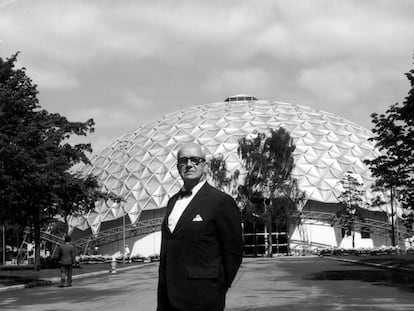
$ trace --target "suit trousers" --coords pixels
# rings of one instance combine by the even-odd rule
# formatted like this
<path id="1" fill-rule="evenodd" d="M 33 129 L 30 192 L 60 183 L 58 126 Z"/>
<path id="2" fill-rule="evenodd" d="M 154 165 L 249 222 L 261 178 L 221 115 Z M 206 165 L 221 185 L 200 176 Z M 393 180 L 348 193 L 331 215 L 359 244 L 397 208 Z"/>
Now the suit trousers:
<path id="1" fill-rule="evenodd" d="M 186 309 L 179 309 L 175 307 L 171 304 L 165 284 L 159 284 L 158 293 L 158 302 L 157 311 L 192 311 L 194 310 Z M 206 310 L 211 311 L 222 311 L 225 309 L 217 309 L 213 310 L 209 308 Z"/>
<path id="2" fill-rule="evenodd" d="M 71 286 L 72 282 L 72 264 L 68 264 L 70 265 L 61 265 L 61 285 L 64 285 L 65 281 L 66 279 L 67 281 L 67 285 Z"/>

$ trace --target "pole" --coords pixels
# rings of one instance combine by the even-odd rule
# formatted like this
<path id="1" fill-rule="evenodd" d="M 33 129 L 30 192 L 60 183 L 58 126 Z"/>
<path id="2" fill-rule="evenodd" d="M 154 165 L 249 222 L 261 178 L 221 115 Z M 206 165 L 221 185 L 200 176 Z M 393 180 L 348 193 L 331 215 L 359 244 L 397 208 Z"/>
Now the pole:
<path id="1" fill-rule="evenodd" d="M 2 242 L 3 254 L 2 252 L 3 256 L 2 261 L 3 265 L 5 265 L 6 255 L 5 238 L 5 225 L 3 225 L 2 236 Z"/>
<path id="2" fill-rule="evenodd" d="M 394 198 L 393 187 L 391 187 L 391 193 L 390 191 L 391 201 L 391 230 L 392 230 L 391 234 L 392 242 L 392 246 L 395 246 L 395 233 L 394 216 Z"/>
<path id="3" fill-rule="evenodd" d="M 125 264 L 125 251 L 126 247 L 125 238 L 125 212 L 124 210 L 123 221 L 123 264 Z"/>

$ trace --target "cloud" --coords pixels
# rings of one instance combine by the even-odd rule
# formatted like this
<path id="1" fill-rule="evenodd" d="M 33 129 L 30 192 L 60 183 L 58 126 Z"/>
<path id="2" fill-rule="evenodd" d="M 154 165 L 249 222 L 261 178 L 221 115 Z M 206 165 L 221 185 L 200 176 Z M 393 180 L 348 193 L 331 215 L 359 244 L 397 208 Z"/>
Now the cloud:
<path id="1" fill-rule="evenodd" d="M 408 85 L 403 73 L 411 69 L 414 32 L 412 14 L 414 1 L 327 1 L 317 0 L 279 1 L 164 1 L 118 1 L 44 0 L 40 1 L 10 1 L 0 9 L 0 57 L 8 57 L 20 50 L 19 65 L 26 67 L 29 75 L 39 86 L 42 107 L 82 121 L 92 117 L 98 122 L 93 140 L 100 143 L 134 130 L 142 123 L 154 120 L 164 114 L 188 107 L 220 100 L 236 93 L 249 93 L 259 98 L 307 105 L 340 115 L 350 120 L 368 126 L 370 121 L 369 114 L 374 111 L 384 111 L 387 106 L 402 99 L 407 93 Z"/>
<path id="2" fill-rule="evenodd" d="M 75 75 L 67 71 L 56 69 L 52 69 L 31 67 L 27 71 L 27 73 L 31 78 L 35 84 L 40 85 L 44 89 L 73 89 L 77 87 L 78 83 L 77 79 Z"/>
<path id="3" fill-rule="evenodd" d="M 274 82 L 275 83 L 277 79 L 261 68 L 253 67 L 241 67 L 243 68 L 230 70 L 219 70 L 213 71 L 203 87 L 205 92 L 208 93 L 232 95 L 240 93 L 259 94 L 265 94 Z"/>

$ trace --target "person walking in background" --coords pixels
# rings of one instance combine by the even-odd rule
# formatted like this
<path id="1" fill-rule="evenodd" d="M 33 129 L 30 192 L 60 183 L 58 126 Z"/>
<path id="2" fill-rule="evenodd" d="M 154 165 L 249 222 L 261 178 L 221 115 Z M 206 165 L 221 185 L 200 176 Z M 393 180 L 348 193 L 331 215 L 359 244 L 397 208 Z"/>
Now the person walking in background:
<path id="1" fill-rule="evenodd" d="M 65 287 L 65 279 L 67 288 L 68 287 L 72 286 L 72 269 L 75 262 L 76 252 L 76 248 L 70 244 L 71 239 L 68 235 L 64 235 L 64 244 L 59 245 L 57 252 L 57 258 L 60 264 L 61 279 L 59 287 Z"/>
<path id="2" fill-rule="evenodd" d="M 130 250 L 127 244 L 125 245 L 124 256 L 124 261 L 129 262 L 130 262 Z"/>
<path id="3" fill-rule="evenodd" d="M 205 171 L 205 153 L 200 145 L 193 143 L 189 143 L 182 146 L 178 152 L 177 167 L 184 184 L 183 188 L 169 200 L 161 230 L 162 234 L 159 273 L 157 311 L 220 311 L 224 309 L 226 292 L 231 285 L 242 262 L 243 246 L 240 217 L 237 205 L 232 197 L 215 188 L 206 182 Z"/>

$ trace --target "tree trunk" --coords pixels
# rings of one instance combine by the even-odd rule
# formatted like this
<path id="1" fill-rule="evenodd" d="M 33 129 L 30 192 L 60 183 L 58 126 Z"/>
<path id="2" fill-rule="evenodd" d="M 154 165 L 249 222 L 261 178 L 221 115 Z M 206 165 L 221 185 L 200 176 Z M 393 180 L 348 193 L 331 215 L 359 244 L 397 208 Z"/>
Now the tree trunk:
<path id="1" fill-rule="evenodd" d="M 287 242 L 286 249 L 286 253 L 287 251 L 286 255 L 289 256 L 290 252 L 290 233 L 289 222 L 290 221 L 286 220 L 286 244 Z"/>
<path id="2" fill-rule="evenodd" d="M 267 234 L 266 238 L 268 242 L 267 243 L 267 257 L 273 257 L 273 252 L 272 235 L 272 221 L 270 216 L 267 222 L 266 221 Z"/>
<path id="3" fill-rule="evenodd" d="M 35 250 L 34 270 L 35 271 L 39 271 L 40 269 L 40 246 L 41 242 L 40 231 L 41 230 L 40 225 L 40 215 L 38 210 L 35 210 L 34 215 L 33 223 L 34 227 L 34 238 L 35 246 L 34 244 Z"/>
<path id="4" fill-rule="evenodd" d="M 352 248 L 355 249 L 355 232 L 356 231 L 352 230 Z"/>
<path id="5" fill-rule="evenodd" d="M 254 240 L 254 257 L 257 257 L 258 253 L 257 252 L 257 234 L 256 225 L 256 221 L 254 221 L 253 224 Z"/>
<path id="6" fill-rule="evenodd" d="M 391 187 L 390 192 L 391 218 L 391 236 L 392 246 L 396 246 L 395 231 L 395 223 L 394 216 L 395 218 L 394 207 L 394 196 L 393 187 Z"/>

